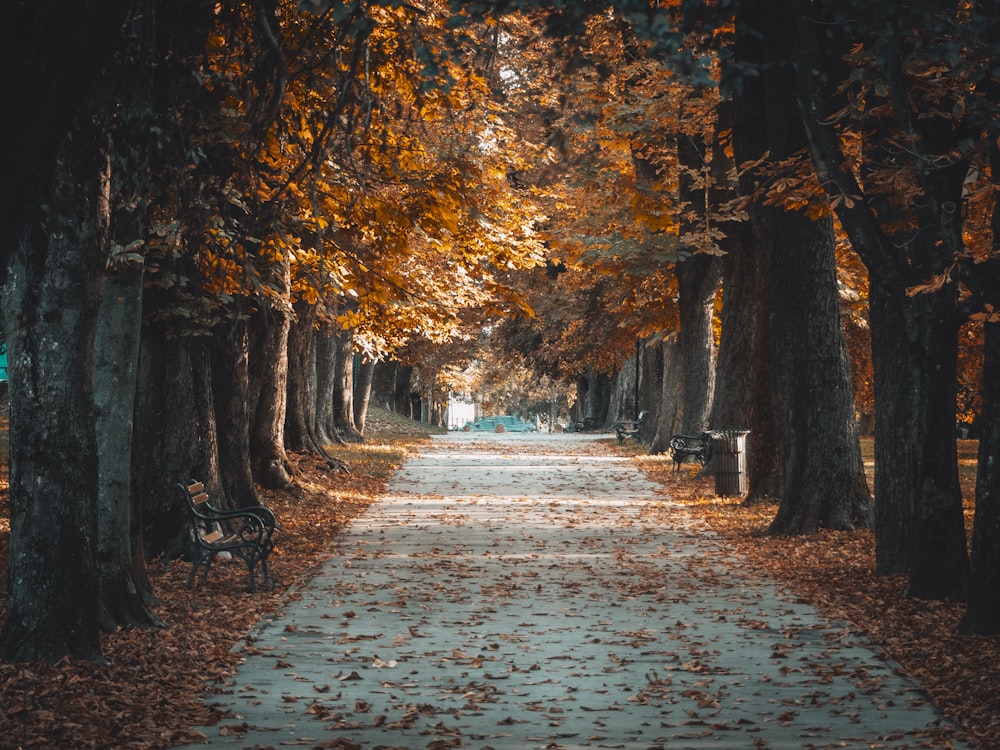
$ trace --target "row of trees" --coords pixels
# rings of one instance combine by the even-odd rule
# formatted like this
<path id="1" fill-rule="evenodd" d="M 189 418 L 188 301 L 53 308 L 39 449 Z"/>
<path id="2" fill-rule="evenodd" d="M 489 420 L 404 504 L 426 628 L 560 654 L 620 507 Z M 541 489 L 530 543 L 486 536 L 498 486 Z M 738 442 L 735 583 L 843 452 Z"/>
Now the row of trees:
<path id="1" fill-rule="evenodd" d="M 287 450 L 311 450 L 343 469 L 328 447 L 361 433 L 364 409 L 351 403 L 354 352 L 368 360 L 359 373 L 370 383 L 371 363 L 414 339 L 433 341 L 464 335 L 468 309 L 486 309 L 492 316 L 518 303 L 499 276 L 538 263 L 537 207 L 509 187 L 506 172 L 530 155 L 508 132 L 490 93 L 493 28 L 469 22 L 460 33 L 448 28 L 449 12 L 442 4 L 355 3 L 298 7 L 293 2 L 132 1 L 82 4 L 80 15 L 54 4 L 19 5 L 3 15 L 4 53 L 12 71 L 3 99 L 13 104 L 2 124 L 7 142 L 21 146 L 15 168 L 5 174 L 2 259 L 7 269 L 3 298 L 10 371 L 11 547 L 9 589 L 0 653 L 6 659 L 99 658 L 99 629 L 156 623 L 144 562 L 147 556 L 184 550 L 187 531 L 172 483 L 198 476 L 225 505 L 255 503 L 256 486 L 283 487 L 292 483 Z"/>
<path id="2" fill-rule="evenodd" d="M 915 3 L 890 12 L 847 1 L 763 0 L 667 3 L 444 3 L 118 0 L 71 9 L 17 6 L 3 18 L 10 112 L 0 123 L 8 142 L 22 144 L 3 182 L 0 258 L 7 270 L 3 300 L 10 357 L 11 491 L 10 585 L 0 655 L 9 659 L 99 657 L 99 628 L 155 622 L 144 556 L 177 549 L 186 531 L 169 486 L 195 475 L 228 503 L 253 502 L 255 487 L 290 483 L 286 450 L 314 450 L 339 467 L 327 446 L 360 432 L 350 365 L 355 351 L 372 361 L 391 353 L 420 366 L 431 404 L 449 341 L 471 341 L 484 326 L 523 311 L 499 332 L 552 380 L 619 372 L 641 340 L 644 400 L 657 408 L 654 450 L 673 432 L 746 425 L 752 429 L 751 496 L 780 502 L 773 530 L 792 533 L 875 523 L 880 572 L 908 572 L 916 596 L 973 598 L 966 627 L 980 631 L 1000 628 L 995 457 L 998 446 L 995 217 L 997 9 L 990 4 Z M 954 444 L 959 330 L 972 317 L 984 324 L 981 456 L 972 565 L 965 544 Z M 864 481 L 843 323 L 847 241 L 866 268 L 876 420 L 876 506 Z"/>
<path id="3" fill-rule="evenodd" d="M 508 325 L 509 346 L 534 358 L 541 372 L 583 376 L 624 372 L 636 335 L 646 342 L 642 405 L 660 416 L 647 438 L 661 451 L 670 434 L 714 427 L 750 427 L 750 501 L 771 499 L 780 503 L 771 531 L 790 534 L 874 524 L 878 571 L 908 574 L 910 595 L 971 600 L 964 629 L 994 632 L 1000 627 L 996 546 L 996 435 L 993 350 L 998 308 L 996 219 L 998 7 L 992 3 L 921 2 L 875 9 L 862 2 L 743 2 L 681 3 L 657 11 L 642 3 L 617 2 L 615 14 L 591 14 L 561 29 L 576 41 L 577 64 L 570 77 L 533 79 L 550 94 L 548 109 L 537 114 L 567 169 L 543 169 L 530 178 L 540 191 L 575 208 L 555 215 L 559 230 L 547 229 L 559 259 L 534 275 L 539 320 Z M 972 559 L 967 550 L 955 447 L 958 383 L 979 372 L 980 457 Z M 873 507 L 861 463 L 854 396 L 864 382 L 850 379 L 851 341 L 856 363 L 867 361 L 859 344 L 870 341 L 876 461 Z"/>

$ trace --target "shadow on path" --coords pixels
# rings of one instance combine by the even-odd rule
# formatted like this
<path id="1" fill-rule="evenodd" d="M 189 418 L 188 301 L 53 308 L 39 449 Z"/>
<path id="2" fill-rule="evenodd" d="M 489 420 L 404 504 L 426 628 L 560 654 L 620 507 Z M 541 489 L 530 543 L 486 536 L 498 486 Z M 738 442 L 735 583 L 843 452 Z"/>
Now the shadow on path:
<path id="1" fill-rule="evenodd" d="M 245 747 L 396 748 L 666 748 L 910 748 L 947 746 L 937 712 L 843 625 L 825 621 L 812 609 L 748 574 L 716 538 L 666 498 L 625 459 L 604 456 L 593 441 L 578 435 L 489 436 L 454 433 L 440 437 L 398 471 L 385 497 L 347 531 L 320 572 L 295 593 L 284 614 L 257 629 L 236 678 L 212 699 L 235 717 L 203 729 L 211 744 Z"/>

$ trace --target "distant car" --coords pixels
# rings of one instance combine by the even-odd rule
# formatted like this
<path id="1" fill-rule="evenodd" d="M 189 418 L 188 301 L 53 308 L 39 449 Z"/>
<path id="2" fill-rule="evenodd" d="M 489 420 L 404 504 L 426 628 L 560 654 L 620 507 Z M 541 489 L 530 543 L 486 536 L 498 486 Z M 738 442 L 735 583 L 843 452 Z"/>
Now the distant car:
<path id="1" fill-rule="evenodd" d="M 508 432 L 528 432 L 537 431 L 537 426 L 532 422 L 523 422 L 518 417 L 507 415 L 502 416 L 497 416 L 483 417 L 473 422 L 467 422 L 463 429 L 467 431 L 478 431 L 497 432 L 497 425 L 503 425 L 504 430 Z"/>

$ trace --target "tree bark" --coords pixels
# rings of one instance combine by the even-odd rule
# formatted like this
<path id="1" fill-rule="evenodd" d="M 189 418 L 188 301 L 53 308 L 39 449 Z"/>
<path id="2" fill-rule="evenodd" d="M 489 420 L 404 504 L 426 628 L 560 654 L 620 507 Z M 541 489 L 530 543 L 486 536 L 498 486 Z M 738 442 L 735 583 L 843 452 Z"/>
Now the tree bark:
<path id="1" fill-rule="evenodd" d="M 975 515 L 972 542 L 972 575 L 967 610 L 960 624 L 960 632 L 995 636 L 1000 632 L 1000 459 L 1000 342 L 1000 323 L 985 323 L 982 393 L 981 431 L 978 454 Z"/>
<path id="2" fill-rule="evenodd" d="M 681 433 L 699 435 L 708 428 L 715 390 L 716 352 L 714 333 L 715 303 L 721 277 L 719 259 L 712 256 L 693 256 L 677 267 L 680 323 L 679 340 L 683 371 L 682 412 Z"/>
<path id="3" fill-rule="evenodd" d="M 832 223 L 778 208 L 756 204 L 750 214 L 755 241 L 760 251 L 757 281 L 759 290 L 758 345 L 754 353 L 753 403 L 751 415 L 751 468 L 775 483 L 770 487 L 754 486 L 752 470 L 750 497 L 773 494 L 781 503 L 770 529 L 771 533 L 813 533 L 820 528 L 847 529 L 872 523 L 871 497 L 867 487 L 854 412 L 846 344 L 840 318 Z M 742 103 L 742 112 L 763 119 L 756 130 L 736 151 L 737 163 L 760 157 L 765 149 L 771 160 L 779 161 L 803 151 L 807 143 L 797 98 L 795 69 L 784 42 L 795 33 L 796 22 L 787 9 L 769 2 L 750 3 L 737 17 L 737 35 L 747 63 L 758 64 L 763 96 L 757 101 Z M 774 455 L 764 456 L 760 443 Z"/>
<path id="4" fill-rule="evenodd" d="M 133 4 L 130 0 L 109 0 L 105 2 L 83 2 L 67 4 L 60 1 L 10 5 L 6 8 L 0 21 L 0 68 L 9 72 L 0 83 L 0 98 L 4 103 L 5 116 L 0 119 L 0 142 L 17 145 L 6 153 L 3 179 L 0 183 L 0 269 L 7 266 L 21 239 L 20 235 L 29 201 L 50 190 L 60 146 L 70 129 L 74 118 L 120 47 L 122 26 Z"/>
<path id="5" fill-rule="evenodd" d="M 86 127 L 74 137 L 71 154 L 68 141 L 61 150 L 51 195 L 47 196 L 48 216 L 33 212 L 9 268 L 2 301 L 7 329 L 10 414 L 10 522 L 9 593 L 0 644 L 0 657 L 10 661 L 43 660 L 53 662 L 66 656 L 100 660 L 98 568 L 98 453 L 94 419 L 92 373 L 102 265 L 96 221 L 99 172 L 97 136 Z"/>
<path id="6" fill-rule="evenodd" d="M 317 439 L 314 427 L 317 421 L 318 394 L 317 383 L 317 353 L 314 309 L 304 304 L 296 304 L 295 317 L 290 326 L 288 342 L 288 360 L 287 403 L 285 423 L 285 446 L 287 450 L 321 452 L 322 448 Z"/>
<path id="7" fill-rule="evenodd" d="M 780 459 L 780 439 L 772 396 L 768 358 L 770 350 L 770 312 L 765 303 L 766 275 L 771 269 L 771 243 L 763 232 L 767 214 L 780 209 L 765 209 L 754 196 L 759 178 L 750 170 L 744 170 L 739 181 L 740 194 L 750 200 L 747 240 L 743 246 L 744 264 L 753 309 L 748 321 L 754 326 L 749 330 L 749 424 L 750 434 L 747 441 L 748 492 L 745 501 L 749 504 L 775 501 L 780 498 L 784 482 L 783 463 Z M 736 18 L 734 65 L 740 83 L 734 95 L 733 151 L 736 164 L 760 161 L 772 146 L 767 105 L 767 88 L 762 70 L 769 63 L 768 56 L 774 50 L 768 50 L 765 41 L 761 2 L 749 2 L 741 5 Z M 745 75 L 745 67 L 753 68 L 754 74 Z"/>
<path id="8" fill-rule="evenodd" d="M 775 237 L 774 266 L 771 275 L 771 357 L 773 396 L 784 445 L 784 485 L 778 512 L 769 529 L 773 533 L 813 533 L 822 528 L 844 530 L 873 525 L 873 506 L 866 479 L 854 411 L 846 341 L 841 324 L 832 221 L 785 214 L 780 220 L 781 228 Z"/>
<path id="9" fill-rule="evenodd" d="M 362 442 L 363 437 L 354 422 L 353 392 L 353 364 L 354 360 L 353 345 L 353 331 L 338 329 L 334 331 L 333 339 L 336 349 L 336 359 L 334 377 L 333 411 L 334 423 L 338 433 L 343 439 L 352 442 Z"/>
<path id="10" fill-rule="evenodd" d="M 672 332 L 666 335 L 658 347 L 660 355 L 658 363 L 660 370 L 658 381 L 660 385 L 660 394 L 658 399 L 659 409 L 657 414 L 656 429 L 650 447 L 651 453 L 656 454 L 668 451 L 670 437 L 679 432 L 682 418 L 682 384 L 683 372 L 678 333 Z"/>
<path id="11" fill-rule="evenodd" d="M 255 482 L 269 489 L 289 489 L 292 485 L 289 463 L 285 452 L 284 429 L 286 406 L 288 363 L 287 353 L 290 324 L 290 312 L 278 303 L 258 313 L 251 319 L 251 381 L 251 396 L 253 407 L 250 440 L 251 465 Z M 290 281 L 287 257 L 277 270 L 279 284 L 287 293 Z"/>
<path id="12" fill-rule="evenodd" d="M 145 604 L 154 597 L 151 590 L 141 590 L 149 582 L 143 566 L 133 572 L 143 555 L 133 554 L 134 548 L 142 549 L 143 541 L 141 533 L 133 540 L 133 532 L 141 531 L 141 523 L 132 523 L 132 514 L 141 512 L 132 503 L 132 444 L 142 301 L 142 266 L 116 270 L 105 282 L 95 349 L 94 397 L 99 458 L 99 539 L 101 621 L 103 630 L 113 630 L 116 626 L 161 625 Z"/>
<path id="13" fill-rule="evenodd" d="M 375 369 L 375 360 L 362 359 L 359 370 L 359 377 L 355 383 L 354 396 L 354 423 L 360 433 L 364 436 L 367 416 L 370 400 Z"/>
<path id="14" fill-rule="evenodd" d="M 153 66 L 156 13 L 150 2 L 143 2 L 141 11 L 133 16 L 126 35 L 129 41 L 123 60 L 117 61 L 114 78 L 122 99 L 103 95 L 115 103 L 104 106 L 116 116 L 108 130 L 106 171 L 101 193 L 107 205 L 101 211 L 105 231 L 101 246 L 109 261 L 103 288 L 95 346 L 94 396 L 99 458 L 99 563 L 102 629 L 110 631 L 119 626 L 164 626 L 146 605 L 157 601 L 145 568 L 140 510 L 132 495 L 132 447 L 142 309 L 144 261 L 138 251 L 145 242 L 150 187 L 148 149 L 144 145 L 150 126 L 153 109 L 148 82 Z"/>
<path id="15" fill-rule="evenodd" d="M 337 443 L 344 444 L 343 439 L 338 435 L 334 418 L 334 402 L 336 387 L 336 369 L 337 347 L 331 326 L 326 326 L 316 334 L 316 398 L 317 402 L 315 430 L 317 438 L 321 445 L 328 446 Z"/>
<path id="16" fill-rule="evenodd" d="M 393 410 L 398 414 L 413 419 L 412 402 L 412 380 L 413 370 L 412 366 L 396 363 L 395 368 L 393 398 Z"/>
<path id="17" fill-rule="evenodd" d="M 215 334 L 211 351 L 212 390 L 218 439 L 220 496 L 216 496 L 221 502 L 231 501 L 235 507 L 261 504 L 254 482 L 250 463 L 249 360 L 248 330 L 245 320 L 237 316 L 226 329 Z"/>
<path id="18" fill-rule="evenodd" d="M 204 482 L 219 505 L 229 505 L 219 483 L 218 445 L 214 412 L 211 408 L 211 385 L 206 344 L 191 336 L 167 338 L 154 325 L 143 329 L 140 345 L 138 373 L 139 390 L 136 402 L 133 448 L 133 492 L 140 505 L 147 556 L 165 555 L 168 559 L 189 555 L 191 542 L 188 516 L 174 485 L 194 478 Z"/>
<path id="19" fill-rule="evenodd" d="M 721 332 L 716 364 L 716 383 L 712 414 L 709 423 L 713 429 L 747 429 L 749 422 L 750 369 L 752 332 L 755 328 L 751 273 L 745 268 L 749 259 L 743 242 L 737 240 L 727 244 L 727 253 L 722 262 L 723 286 L 721 320 Z M 746 231 L 741 227 L 736 230 L 741 240 Z"/>
<path id="20" fill-rule="evenodd" d="M 961 131 L 951 117 L 914 118 L 902 72 L 905 36 L 889 23 L 872 32 L 870 41 L 878 50 L 879 65 L 894 106 L 891 151 L 897 156 L 905 156 L 924 195 L 914 208 L 919 226 L 903 243 L 889 237 L 881 222 L 891 222 L 895 215 L 877 210 L 844 163 L 848 163 L 828 114 L 829 91 L 820 74 L 837 60 L 842 45 L 832 48 L 815 33 L 815 25 L 802 22 L 789 35 L 799 44 L 800 61 L 796 82 L 811 153 L 822 183 L 836 196 L 853 196 L 836 204 L 837 216 L 870 274 L 870 306 L 876 410 L 875 441 L 876 562 L 879 573 L 909 571 L 908 594 L 921 598 L 964 598 L 969 575 L 955 445 L 955 382 L 958 325 L 955 308 L 958 293 L 953 282 L 934 292 L 909 296 L 906 289 L 947 270 L 948 264 L 963 253 L 960 213 L 946 208 L 960 205 L 965 166 L 949 155 L 961 150 L 954 141 Z M 788 0 L 780 10 L 790 18 L 808 20 L 809 5 L 801 0 Z M 899 133 L 910 136 L 910 148 L 897 149 Z"/>

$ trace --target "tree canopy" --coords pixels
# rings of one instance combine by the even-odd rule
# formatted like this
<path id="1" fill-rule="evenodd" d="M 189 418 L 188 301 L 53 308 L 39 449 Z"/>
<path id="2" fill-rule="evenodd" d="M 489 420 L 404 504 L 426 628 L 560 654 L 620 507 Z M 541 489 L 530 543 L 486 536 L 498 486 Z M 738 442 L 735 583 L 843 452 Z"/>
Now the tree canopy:
<path id="1" fill-rule="evenodd" d="M 143 553 L 182 554 L 186 528 L 163 494 L 164 477 L 203 477 L 214 496 L 233 506 L 253 502 L 256 487 L 294 483 L 287 450 L 312 450 L 337 469 L 336 442 L 360 438 L 376 361 L 396 363 L 390 397 L 429 418 L 469 364 L 481 389 L 499 377 L 482 352 L 509 363 L 505 408 L 539 409 L 575 388 L 574 420 L 607 427 L 640 404 L 656 414 L 643 438 L 657 452 L 674 432 L 749 426 L 756 440 L 751 495 L 781 503 L 773 531 L 806 532 L 872 522 L 854 418 L 875 425 L 880 572 L 908 572 L 914 596 L 974 598 L 972 630 L 1000 630 L 1000 564 L 993 553 L 997 478 L 983 461 L 974 551 L 966 551 L 954 445 L 956 420 L 970 421 L 993 450 L 997 396 L 986 386 L 1000 315 L 997 242 L 997 8 L 991 3 L 872 8 L 852 2 L 492 2 L 132 1 L 49 13 L 19 5 L 2 19 L 3 56 L 15 74 L 3 86 L 10 113 L 0 132 L 21 146 L 3 180 L 4 308 L 11 365 L 12 580 L 37 581 L 12 587 L 0 650 L 8 658 L 95 656 L 98 628 L 146 621 Z M 47 513 L 56 519 L 59 555 L 36 553 Z M 82 602 L 63 625 L 66 601 Z"/>

